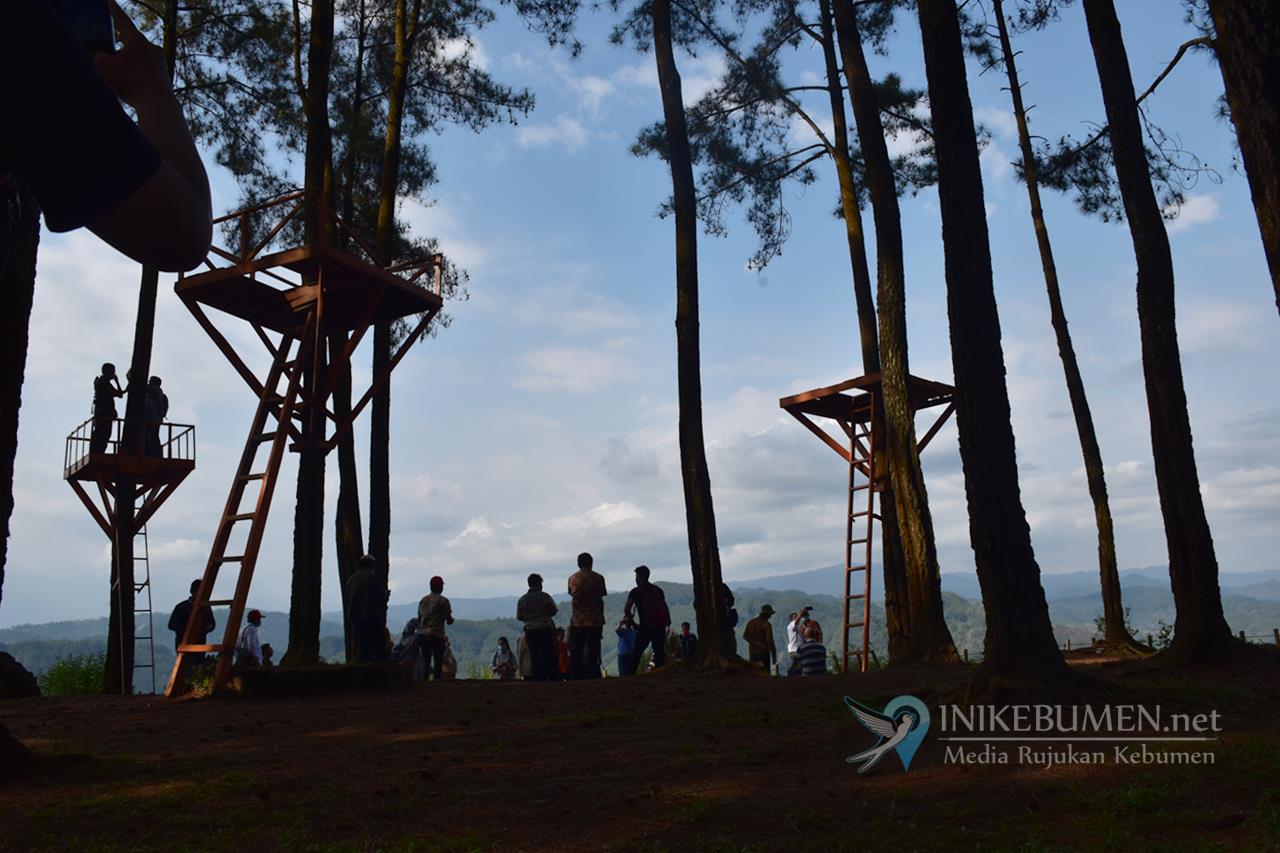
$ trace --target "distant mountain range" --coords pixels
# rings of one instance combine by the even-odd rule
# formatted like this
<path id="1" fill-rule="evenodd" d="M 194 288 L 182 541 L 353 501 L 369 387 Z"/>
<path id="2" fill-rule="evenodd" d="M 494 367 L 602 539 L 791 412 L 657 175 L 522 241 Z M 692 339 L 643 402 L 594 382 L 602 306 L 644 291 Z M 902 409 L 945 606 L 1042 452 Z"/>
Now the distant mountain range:
<path id="1" fill-rule="evenodd" d="M 830 637 L 838 638 L 843 582 L 838 565 L 804 572 L 731 583 L 741 619 L 737 631 L 768 602 L 777 612 L 773 622 L 779 646 L 785 648 L 785 618 L 788 613 L 810 604 Z M 461 674 L 485 672 L 499 635 L 515 639 L 522 628 L 515 618 L 516 596 L 479 598 L 450 597 L 457 622 L 449 629 Z M 108 620 L 104 618 L 23 625 L 0 629 L 0 646 L 38 675 L 60 657 L 98 652 L 104 648 Z M 1103 611 L 1096 572 L 1041 575 L 1058 643 L 1086 644 L 1095 635 L 1094 619 Z M 1221 574 L 1225 616 L 1233 631 L 1268 637 L 1280 624 L 1280 571 Z M 1160 623 L 1173 624 L 1174 607 L 1166 570 L 1159 566 L 1121 572 L 1124 601 L 1137 636 L 1158 633 Z M 958 648 L 977 653 L 982 647 L 985 623 L 976 576 L 958 573 L 942 574 L 944 610 Z M 158 686 L 162 688 L 173 662 L 172 634 L 165 629 L 167 614 L 157 613 L 155 655 Z M 675 626 L 685 620 L 695 624 L 691 585 L 663 582 Z M 321 625 L 321 655 L 335 661 L 342 660 L 342 626 L 340 613 L 325 613 Z M 620 589 L 606 598 L 605 660 L 616 673 L 614 626 L 621 615 L 626 593 Z M 267 611 L 261 629 L 262 642 L 272 644 L 279 659 L 287 643 L 288 618 L 286 613 Z M 395 638 L 406 621 L 416 615 L 416 602 L 393 604 L 388 610 L 388 627 Z M 882 656 L 886 641 L 883 611 L 879 604 L 872 604 L 872 645 Z M 140 689 L 150 690 L 150 675 L 141 672 L 135 682 Z M 873 579 L 873 601 L 883 598 L 879 579 Z M 561 624 L 567 622 L 566 596 L 561 595 Z M 226 609 L 214 610 L 219 625 L 224 624 Z"/>

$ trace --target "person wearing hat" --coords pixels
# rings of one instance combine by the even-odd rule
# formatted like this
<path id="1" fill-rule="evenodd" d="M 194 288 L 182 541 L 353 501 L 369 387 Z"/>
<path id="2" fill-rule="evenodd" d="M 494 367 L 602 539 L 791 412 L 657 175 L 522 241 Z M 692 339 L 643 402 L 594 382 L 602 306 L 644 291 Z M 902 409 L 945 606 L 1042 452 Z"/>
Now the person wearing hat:
<path id="1" fill-rule="evenodd" d="M 345 608 L 355 661 L 359 663 L 377 662 L 383 659 L 386 645 L 384 638 L 385 608 L 389 595 L 384 576 L 375 571 L 377 559 L 366 553 L 360 560 L 358 568 L 347 580 L 345 587 Z"/>
<path id="2" fill-rule="evenodd" d="M 421 599 L 418 610 L 419 622 L 418 634 L 421 651 L 424 661 L 424 680 L 427 673 L 431 673 L 435 681 L 441 680 L 443 672 L 443 664 L 446 641 L 445 625 L 452 625 L 454 621 L 449 600 L 443 596 L 444 580 L 439 576 L 433 576 L 430 581 L 430 593 Z"/>
<path id="3" fill-rule="evenodd" d="M 235 662 L 237 666 L 250 667 L 258 667 L 263 665 L 263 656 L 259 636 L 259 629 L 263 616 L 259 610 L 251 609 L 246 616 L 247 623 L 241 632 L 235 648 L 236 655 Z"/>
<path id="4" fill-rule="evenodd" d="M 762 665 L 768 671 L 776 663 L 777 655 L 770 618 L 775 612 L 771 605 L 765 604 L 760 611 L 760 615 L 749 621 L 744 628 L 743 637 L 748 643 L 749 657 L 750 663 Z"/>

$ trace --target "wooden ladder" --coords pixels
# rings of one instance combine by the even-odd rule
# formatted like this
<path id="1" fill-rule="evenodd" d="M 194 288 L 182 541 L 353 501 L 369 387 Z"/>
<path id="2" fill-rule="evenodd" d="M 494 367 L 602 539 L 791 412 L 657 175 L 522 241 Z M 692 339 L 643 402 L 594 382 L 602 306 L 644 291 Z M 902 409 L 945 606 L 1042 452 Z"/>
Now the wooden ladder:
<path id="1" fill-rule="evenodd" d="M 276 349 L 249 433 L 212 546 L 210 554 L 166 690 L 166 696 L 186 692 L 191 672 L 186 655 L 218 654 L 213 686 L 215 693 L 224 688 L 230 679 L 234 651 L 279 469 L 290 437 L 296 434 L 293 420 L 300 393 L 305 345 L 290 359 L 296 341 L 309 341 L 316 318 L 311 312 L 300 337 L 284 336 Z M 204 606 L 216 607 L 230 605 L 221 643 L 196 644 L 200 613 Z M 220 569 L 227 564 L 239 564 L 234 596 L 229 599 L 215 600 L 211 598 Z M 241 554 L 226 554 L 234 526 L 246 521 L 251 525 Z M 243 512 L 242 503 L 249 484 L 256 482 L 259 487 L 252 511 Z M 255 471 L 255 460 L 262 445 L 268 443 L 270 447 L 265 468 Z M 288 382 L 282 395 L 277 388 L 282 378 Z M 270 419 L 275 419 L 275 429 L 268 429 Z"/>
<path id="2" fill-rule="evenodd" d="M 850 657 L 857 657 L 859 671 L 866 672 L 868 664 L 870 620 L 871 566 L 877 484 L 875 466 L 876 446 L 874 424 L 876 396 L 872 395 L 869 416 L 866 421 L 854 421 L 849 432 L 850 446 L 848 506 L 846 535 L 842 667 L 848 673 Z M 851 649 L 850 631 L 860 628 L 860 648 Z M 861 614 L 855 617 L 855 602 L 861 601 Z M 862 573 L 861 583 L 854 584 L 855 573 Z M 861 492 L 867 496 L 864 504 L 859 503 Z M 855 563 L 855 554 L 862 563 Z"/>

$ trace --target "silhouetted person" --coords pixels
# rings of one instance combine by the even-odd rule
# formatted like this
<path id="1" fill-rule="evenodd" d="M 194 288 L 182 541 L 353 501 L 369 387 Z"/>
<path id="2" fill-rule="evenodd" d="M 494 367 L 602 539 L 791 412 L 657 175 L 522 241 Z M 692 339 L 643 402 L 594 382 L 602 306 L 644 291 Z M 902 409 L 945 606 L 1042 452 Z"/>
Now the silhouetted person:
<path id="1" fill-rule="evenodd" d="M 681 622 L 681 631 L 677 638 L 679 643 L 680 653 L 681 660 L 690 661 L 696 656 L 698 640 L 697 636 L 691 633 L 691 625 L 687 622 Z"/>
<path id="2" fill-rule="evenodd" d="M 269 668 L 273 666 L 273 647 L 269 644 L 261 644 L 262 664 L 262 668 Z"/>
<path id="3" fill-rule="evenodd" d="M 451 647 L 451 640 L 446 636 L 441 672 L 443 680 L 455 680 L 457 676 L 457 661 Z"/>
<path id="4" fill-rule="evenodd" d="M 739 621 L 739 614 L 734 606 L 735 600 L 732 592 L 728 585 L 722 581 L 719 588 L 718 603 L 720 610 L 720 618 L 722 630 L 724 634 L 724 647 L 727 653 L 731 651 L 736 652 L 737 645 L 735 629 Z"/>
<path id="5" fill-rule="evenodd" d="M 383 659 L 386 646 L 383 615 L 389 594 L 385 580 L 376 570 L 376 560 L 372 555 L 366 554 L 361 557 L 357 570 L 347 580 L 345 587 L 346 611 L 354 648 L 356 662 L 363 663 L 377 662 Z"/>
<path id="6" fill-rule="evenodd" d="M 649 581 L 650 569 L 642 564 L 635 569 L 636 586 L 629 593 L 624 609 L 624 618 L 630 620 L 635 612 L 639 616 L 636 645 L 633 649 L 631 671 L 635 672 L 647 645 L 651 645 L 653 650 L 652 659 L 656 668 L 665 665 L 667 656 L 665 645 L 667 629 L 672 622 L 662 589 Z"/>
<path id="7" fill-rule="evenodd" d="M 583 552 L 577 558 L 578 571 L 568 579 L 568 591 L 572 598 L 572 610 L 569 639 L 572 677 L 576 679 L 600 678 L 601 674 L 601 644 L 604 621 L 604 597 L 608 594 L 603 576 L 593 571 L 593 559 L 590 553 Z"/>
<path id="8" fill-rule="evenodd" d="M 823 644 L 821 629 L 811 624 L 805 631 L 804 640 L 800 646 L 798 655 L 801 676 L 827 675 L 827 650 Z"/>
<path id="9" fill-rule="evenodd" d="M 514 680 L 518 669 L 518 662 L 515 652 L 511 648 L 507 637 L 500 637 L 498 641 L 498 647 L 492 659 L 491 666 L 491 671 L 497 680 Z"/>
<path id="10" fill-rule="evenodd" d="M 168 629 L 174 632 L 175 651 L 182 644 L 186 628 L 189 621 L 201 580 L 197 579 L 190 584 L 190 597 L 175 606 L 168 621 Z M 206 604 L 200 608 L 200 618 L 196 634 L 193 638 L 193 644 L 206 644 L 208 634 L 217 626 L 211 607 Z M 204 653 L 193 653 L 189 659 L 193 666 L 199 666 L 204 660 Z"/>
<path id="11" fill-rule="evenodd" d="M 560 680 L 565 681 L 571 677 L 571 656 L 569 646 L 566 637 L 566 631 L 562 626 L 555 629 L 555 636 L 558 670 L 559 670 Z"/>
<path id="12" fill-rule="evenodd" d="M 112 436 L 114 424 L 117 414 L 114 400 L 125 395 L 117 376 L 115 366 L 111 363 L 103 363 L 100 376 L 95 378 L 93 385 L 94 390 L 90 450 L 94 453 L 102 453 L 106 452 Z"/>
<path id="13" fill-rule="evenodd" d="M 558 669 L 555 650 L 553 618 L 559 610 L 551 596 L 543 591 L 543 578 L 535 573 L 528 576 L 529 591 L 518 600 L 516 618 L 524 623 L 524 637 L 532 670 L 532 679 L 539 681 L 558 680 Z"/>
<path id="14" fill-rule="evenodd" d="M 91 4 L 80 4 L 84 13 L 62 19 L 48 0 L 5 0 L 0 3 L 0 104 L 4 104 L 4 120 L 0 127 L 0 195 L 7 195 L 12 181 L 24 182 L 39 204 L 48 230 L 62 232 L 85 227 L 130 258 L 163 271 L 192 270 L 208 252 L 212 232 L 208 179 L 172 88 L 162 49 L 149 43 L 113 1 L 96 19 Z M 0 230 L 7 230 L 8 205 L 0 198 Z M 124 100 L 139 116 L 136 125 L 120 105 Z M 109 11 L 120 46 L 117 52 L 110 32 Z"/>
<path id="15" fill-rule="evenodd" d="M 749 621 L 744 628 L 743 637 L 748 643 L 749 658 L 750 662 L 762 665 L 768 671 L 776 661 L 777 655 L 770 618 L 775 612 L 771 605 L 766 604 L 761 608 L 760 615 Z"/>
<path id="16" fill-rule="evenodd" d="M 259 610 L 254 609 L 249 611 L 246 617 L 247 623 L 242 630 L 238 639 L 235 650 L 235 665 L 243 667 L 259 667 L 263 665 L 262 647 L 260 643 L 259 630 L 263 616 Z"/>
<path id="17" fill-rule="evenodd" d="M 160 435 L 161 427 L 168 410 L 169 405 L 168 398 L 161 389 L 161 379 L 156 376 L 151 376 L 146 390 L 145 405 L 146 433 L 145 455 L 149 457 L 161 457 L 163 449 Z"/>
<path id="18" fill-rule="evenodd" d="M 446 626 L 454 623 L 449 600 L 443 596 L 444 580 L 439 576 L 433 576 L 430 581 L 430 593 L 421 599 L 418 612 L 419 620 L 418 634 L 420 647 L 424 662 L 424 681 L 428 674 L 435 680 L 441 680 L 446 639 Z"/>
<path id="19" fill-rule="evenodd" d="M 787 649 L 789 657 L 788 676 L 800 676 L 799 648 L 804 641 L 804 635 L 810 609 L 807 607 L 798 613 L 789 614 L 786 628 L 787 642 Z"/>
<path id="20" fill-rule="evenodd" d="M 619 676 L 630 676 L 635 674 L 632 658 L 636 643 L 637 631 L 634 621 L 624 617 L 619 623 L 616 630 L 617 638 L 617 653 L 619 672 Z"/>

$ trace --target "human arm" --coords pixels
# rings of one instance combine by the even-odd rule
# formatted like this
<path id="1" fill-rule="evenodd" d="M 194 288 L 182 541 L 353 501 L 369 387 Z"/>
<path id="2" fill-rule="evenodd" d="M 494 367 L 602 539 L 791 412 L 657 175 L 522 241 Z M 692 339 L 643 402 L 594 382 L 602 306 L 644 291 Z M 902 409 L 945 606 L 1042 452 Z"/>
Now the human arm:
<path id="1" fill-rule="evenodd" d="M 628 622 L 633 622 L 633 612 L 637 604 L 636 590 L 634 588 L 628 595 L 624 607 L 624 620 Z"/>

